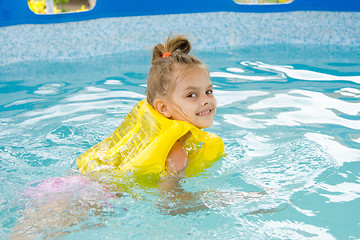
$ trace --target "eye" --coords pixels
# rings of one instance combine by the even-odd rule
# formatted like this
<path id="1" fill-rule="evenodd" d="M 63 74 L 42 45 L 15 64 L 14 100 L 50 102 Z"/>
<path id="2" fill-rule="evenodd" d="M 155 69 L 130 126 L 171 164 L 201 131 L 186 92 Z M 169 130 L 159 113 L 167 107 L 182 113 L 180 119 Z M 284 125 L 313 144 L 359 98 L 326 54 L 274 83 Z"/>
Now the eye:
<path id="1" fill-rule="evenodd" d="M 197 96 L 196 93 L 191 93 L 186 96 L 190 98 L 195 98 Z"/>
<path id="2" fill-rule="evenodd" d="M 209 95 L 213 93 L 213 90 L 210 90 L 206 91 L 206 94 Z"/>

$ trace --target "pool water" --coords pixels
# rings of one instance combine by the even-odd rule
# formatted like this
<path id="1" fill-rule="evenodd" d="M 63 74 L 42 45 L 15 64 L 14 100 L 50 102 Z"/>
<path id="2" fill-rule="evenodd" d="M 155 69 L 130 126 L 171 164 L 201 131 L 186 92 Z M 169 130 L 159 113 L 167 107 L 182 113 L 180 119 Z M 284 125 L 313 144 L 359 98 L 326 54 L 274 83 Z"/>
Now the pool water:
<path id="1" fill-rule="evenodd" d="M 240 48 L 192 52 L 209 67 L 218 103 L 217 115 L 213 126 L 206 131 L 217 133 L 224 141 L 227 155 L 200 176 L 182 180 L 183 188 L 189 192 L 212 191 L 231 192 L 224 200 L 227 206 L 210 199 L 209 209 L 174 216 L 166 214 L 157 207 L 156 190 L 134 189 L 144 197 L 140 200 L 126 194 L 122 197 L 111 201 L 110 207 L 99 215 L 90 210 L 79 225 L 68 227 L 59 239 L 331 239 L 360 239 L 360 217 L 358 209 L 360 204 L 360 63 L 359 49 L 355 47 L 310 45 L 282 45 L 251 46 Z M 150 50 L 144 50 L 112 55 L 78 59 L 20 62 L 0 66 L 0 142 L 0 190 L 0 237 L 7 238 L 30 202 L 23 196 L 30 183 L 46 179 L 71 175 L 76 167 L 73 161 L 85 150 L 108 136 L 121 122 L 134 105 L 145 96 L 147 73 L 150 66 Z M 263 191 L 268 190 L 267 195 L 255 200 L 238 198 L 233 192 Z"/>

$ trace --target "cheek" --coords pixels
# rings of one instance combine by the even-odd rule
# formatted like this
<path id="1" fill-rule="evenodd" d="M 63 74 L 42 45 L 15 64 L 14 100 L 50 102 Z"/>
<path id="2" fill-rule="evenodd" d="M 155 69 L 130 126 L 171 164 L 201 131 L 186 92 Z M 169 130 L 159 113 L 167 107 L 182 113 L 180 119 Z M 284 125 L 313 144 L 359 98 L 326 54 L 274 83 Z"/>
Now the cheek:
<path id="1" fill-rule="evenodd" d="M 217 101 L 215 97 L 213 97 L 212 104 L 214 108 L 215 111 L 217 107 Z"/>
<path id="2" fill-rule="evenodd" d="M 188 121 L 194 114 L 195 109 L 194 111 L 192 108 L 193 105 L 186 102 L 181 101 L 177 101 L 176 104 L 173 105 L 173 110 L 172 114 L 175 119 L 178 120 Z M 181 106 L 183 107 L 180 107 Z"/>
<path id="3" fill-rule="evenodd" d="M 193 105 L 189 106 L 185 107 L 187 108 L 183 108 L 183 111 L 186 115 L 191 116 L 192 116 L 196 114 L 196 109 L 191 106 L 195 106 Z"/>

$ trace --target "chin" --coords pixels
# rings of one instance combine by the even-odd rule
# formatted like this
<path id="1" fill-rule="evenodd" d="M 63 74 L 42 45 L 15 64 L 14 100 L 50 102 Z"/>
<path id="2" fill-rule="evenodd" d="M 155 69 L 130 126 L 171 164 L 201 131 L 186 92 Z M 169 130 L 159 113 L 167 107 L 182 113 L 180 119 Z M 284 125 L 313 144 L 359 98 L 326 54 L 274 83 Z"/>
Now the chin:
<path id="1" fill-rule="evenodd" d="M 204 124 L 194 125 L 201 129 L 208 128 L 212 126 L 214 124 L 212 122 L 208 124 Z"/>

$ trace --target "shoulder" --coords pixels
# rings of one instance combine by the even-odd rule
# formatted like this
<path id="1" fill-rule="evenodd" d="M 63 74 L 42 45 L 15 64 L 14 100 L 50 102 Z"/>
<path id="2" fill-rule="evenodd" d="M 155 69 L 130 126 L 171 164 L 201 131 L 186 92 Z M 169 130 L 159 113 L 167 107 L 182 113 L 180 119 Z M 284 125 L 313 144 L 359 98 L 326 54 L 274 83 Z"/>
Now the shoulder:
<path id="1" fill-rule="evenodd" d="M 177 141 L 176 141 L 169 153 L 166 160 L 166 164 L 167 172 L 173 173 L 174 172 L 179 172 L 183 170 L 187 167 L 188 161 L 188 155 L 187 153 L 181 144 Z"/>

